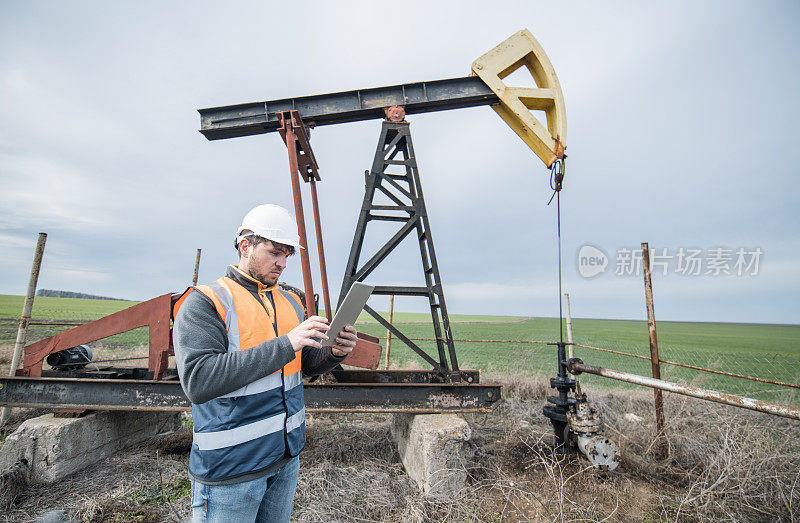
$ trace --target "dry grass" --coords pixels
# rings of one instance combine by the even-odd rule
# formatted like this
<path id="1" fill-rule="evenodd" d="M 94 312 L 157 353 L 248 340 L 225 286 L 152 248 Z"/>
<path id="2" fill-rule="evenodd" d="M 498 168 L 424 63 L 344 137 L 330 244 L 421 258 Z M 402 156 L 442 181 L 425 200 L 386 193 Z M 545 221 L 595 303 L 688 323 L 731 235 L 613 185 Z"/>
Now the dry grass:
<path id="1" fill-rule="evenodd" d="M 637 460 L 639 470 L 658 475 L 680 489 L 680 493 L 668 501 L 674 506 L 673 519 L 689 519 L 693 516 L 738 521 L 794 521 L 800 519 L 800 425 L 796 421 L 675 395 L 666 395 L 666 406 L 668 458 L 657 462 L 653 457 L 652 435 L 655 431 L 652 410 L 652 394 L 648 390 L 627 395 L 608 393 L 598 396 L 606 419 L 626 437 L 617 437 L 627 454 Z M 626 412 L 639 413 L 644 422 L 634 424 L 623 417 Z"/>
<path id="2" fill-rule="evenodd" d="M 675 396 L 667 398 L 669 459 L 659 461 L 653 454 L 652 393 L 647 390 L 628 392 L 595 392 L 590 395 L 603 411 L 611 427 L 610 433 L 623 450 L 623 465 L 614 474 L 591 469 L 581 455 L 561 457 L 553 453 L 550 427 L 540 412 L 548 387 L 543 380 L 504 378 L 505 402 L 492 413 L 466 416 L 473 429 L 473 456 L 467 464 L 469 483 L 455 498 L 439 499 L 422 495 L 404 474 L 389 438 L 388 423 L 384 417 L 318 416 L 309 424 L 309 445 L 304 455 L 294 514 L 299 520 L 366 521 L 548 521 L 611 520 L 615 521 L 720 519 L 736 521 L 794 521 L 800 513 L 800 488 L 796 488 L 800 471 L 800 436 L 796 422 Z M 625 414 L 635 414 L 641 421 L 627 421 Z"/>
<path id="3" fill-rule="evenodd" d="M 551 430 L 540 410 L 548 390 L 544 380 L 503 378 L 505 402 L 491 413 L 465 415 L 473 430 L 472 455 L 467 463 L 468 483 L 459 493 L 447 499 L 423 495 L 405 473 L 389 436 L 389 415 L 309 415 L 307 448 L 301 456 L 301 471 L 294 507 L 294 518 L 300 521 L 680 521 L 711 520 L 742 521 L 792 521 L 800 519 L 800 428 L 796 422 L 672 395 L 666 397 L 669 457 L 658 461 L 651 446 L 653 431 L 652 394 L 649 390 L 617 392 L 588 391 L 592 400 L 600 407 L 623 454 L 622 466 L 613 473 L 597 472 L 580 454 L 554 455 Z M 58 507 L 66 516 L 83 521 L 166 521 L 176 519 L 162 497 L 154 451 L 159 450 L 162 481 L 181 517 L 189 515 L 185 469 L 191 434 L 187 432 L 160 437 L 137 451 L 114 457 L 51 487 L 28 487 L 0 520 L 24 521 Z"/>

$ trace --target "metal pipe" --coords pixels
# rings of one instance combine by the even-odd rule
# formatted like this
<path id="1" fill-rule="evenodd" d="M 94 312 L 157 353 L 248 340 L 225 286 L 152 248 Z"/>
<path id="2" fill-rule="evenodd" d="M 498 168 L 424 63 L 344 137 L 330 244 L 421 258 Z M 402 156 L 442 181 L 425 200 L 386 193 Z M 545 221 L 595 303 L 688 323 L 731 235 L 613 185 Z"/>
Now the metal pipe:
<path id="1" fill-rule="evenodd" d="M 800 408 L 772 403 L 759 400 L 692 386 L 684 385 L 616 370 L 584 364 L 579 358 L 573 358 L 567 362 L 568 369 L 574 374 L 587 373 L 644 386 L 710 401 L 798 420 L 800 420 Z"/>
<path id="2" fill-rule="evenodd" d="M 330 321 L 332 320 L 332 314 L 329 294 L 327 274 L 320 217 L 316 186 L 316 181 L 312 175 L 309 179 L 311 189 L 312 205 L 314 217 L 318 256 L 319 258 L 321 282 L 322 288 L 324 305 L 327 319 Z"/>
<path id="3" fill-rule="evenodd" d="M 654 311 L 654 303 L 650 265 L 649 246 L 646 241 L 641 244 L 645 292 L 650 348 L 652 377 L 656 379 L 660 379 L 660 360 L 658 348 L 656 325 Z M 661 390 L 654 388 L 654 399 L 658 446 L 658 451 L 663 457 L 667 448 L 666 440 L 664 438 L 664 428 L 665 422 L 663 408 L 663 396 Z"/>
<path id="4" fill-rule="evenodd" d="M 566 324 L 567 330 L 568 352 L 568 356 L 571 360 L 574 356 L 572 323 L 570 307 L 569 293 L 564 293 L 565 308 Z"/>
<path id="5" fill-rule="evenodd" d="M 300 239 L 300 243 L 303 248 L 299 249 L 300 253 L 302 274 L 303 274 L 306 309 L 309 315 L 317 315 L 314 299 L 313 284 L 311 274 L 305 223 L 299 177 L 297 154 L 296 136 L 290 121 L 285 124 L 286 130 L 286 135 L 285 140 L 288 152 L 290 168 L 290 176 L 293 194 L 295 215 Z"/>
<path id="6" fill-rule="evenodd" d="M 576 442 L 579 449 L 596 468 L 611 471 L 615 470 L 619 464 L 620 460 L 620 452 L 618 447 L 613 441 L 602 434 L 584 434 L 576 433 Z"/>
<path id="7" fill-rule="evenodd" d="M 669 360 L 660 359 L 660 363 L 721 375 L 787 387 L 800 389 L 800 385 L 797 384 L 759 378 L 751 376 L 733 373 L 697 366 L 676 362 Z M 616 354 L 639 359 L 650 360 L 650 358 L 643 356 L 620 351 L 579 344 L 575 344 L 575 346 L 593 350 Z M 506 343 L 542 343 L 544 342 L 517 341 L 512 341 L 495 341 Z M 496 342 L 490 340 L 453 340 L 456 341 L 476 341 L 487 342 L 487 341 Z M 409 338 L 416 341 L 421 341 L 414 338 Z"/>
<path id="8" fill-rule="evenodd" d="M 197 284 L 199 273 L 199 268 L 201 253 L 201 249 L 198 248 L 196 253 L 196 257 L 193 276 L 192 282 L 192 286 L 196 286 Z"/>
<path id="9" fill-rule="evenodd" d="M 27 332 L 30 321 L 41 264 L 47 236 L 47 233 L 39 233 L 32 266 L 26 295 L 19 323 L 17 335 L 13 351 L 12 360 L 9 371 L 9 376 L 14 376 L 19 365 L 22 355 L 27 336 Z M 3 407 L 0 413 L 0 426 L 4 425 L 10 414 L 10 407 Z"/>

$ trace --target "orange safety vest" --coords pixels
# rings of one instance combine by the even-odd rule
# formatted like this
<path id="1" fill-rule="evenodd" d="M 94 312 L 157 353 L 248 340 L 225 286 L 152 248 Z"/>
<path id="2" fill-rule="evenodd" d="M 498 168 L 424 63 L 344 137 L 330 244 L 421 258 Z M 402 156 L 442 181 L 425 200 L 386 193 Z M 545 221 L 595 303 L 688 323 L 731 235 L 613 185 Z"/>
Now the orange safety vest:
<path id="1" fill-rule="evenodd" d="M 297 456 L 305 444 L 304 408 L 301 363 L 301 350 L 297 350 L 294 358 L 280 370 L 230 393 L 201 404 L 192 404 L 194 435 L 189 464 L 191 474 L 201 479 L 222 480 L 257 471 L 268 467 L 286 455 Z M 304 320 L 304 312 L 298 296 L 277 287 L 271 290 L 260 289 L 258 300 L 249 290 L 225 275 L 210 285 L 200 285 L 189 289 L 176 301 L 173 311 L 175 316 L 186 297 L 194 288 L 210 299 L 226 327 L 228 338 L 228 351 L 246 350 L 287 333 Z M 274 308 L 266 296 L 266 292 L 271 292 Z"/>

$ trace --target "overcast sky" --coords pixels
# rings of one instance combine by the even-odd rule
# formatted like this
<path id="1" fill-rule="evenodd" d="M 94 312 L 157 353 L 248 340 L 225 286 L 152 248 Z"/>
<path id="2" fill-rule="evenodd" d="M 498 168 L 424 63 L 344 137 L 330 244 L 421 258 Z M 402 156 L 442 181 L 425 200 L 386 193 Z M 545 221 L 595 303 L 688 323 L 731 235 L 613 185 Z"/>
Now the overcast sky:
<path id="1" fill-rule="evenodd" d="M 644 242 L 674 258 L 654 276 L 656 316 L 664 320 L 798 323 L 800 191 L 797 127 L 800 116 L 800 5 L 796 2 L 520 2 L 516 3 L 458 2 L 299 2 L 284 8 L 265 2 L 1 2 L 0 18 L 0 293 L 24 294 L 38 231 L 49 233 L 39 286 L 141 300 L 184 288 L 190 283 L 196 248 L 203 248 L 200 279 L 212 281 L 236 258 L 231 241 L 244 213 L 257 204 L 271 202 L 292 208 L 286 151 L 277 133 L 211 142 L 199 134 L 198 108 L 465 76 L 473 60 L 525 26 L 544 47 L 560 78 L 568 111 L 567 166 L 563 203 L 564 290 L 570 292 L 574 317 L 645 318 L 642 276 L 625 264 L 626 252 Z M 450 313 L 558 315 L 555 205 L 549 206 L 548 170 L 489 107 L 409 117 Z M 320 200 L 331 290 L 337 295 L 363 195 L 363 171 L 370 167 L 381 124 L 376 120 L 314 129 L 312 142 L 321 167 Z M 376 284 L 422 284 L 417 253 L 410 247 L 397 251 L 369 280 Z M 605 272 L 588 279 L 579 274 L 578 251 L 589 243 L 609 260 Z M 699 250 L 700 275 L 684 275 L 677 266 L 679 251 Z M 736 274 L 737 250 L 751 261 L 760 248 L 759 264 Z M 398 297 L 397 310 L 422 310 L 426 302 Z M 283 278 L 300 287 L 299 257 Z M 373 298 L 373 306 L 386 310 L 387 298 Z M 715 276 L 712 263 L 732 270 Z M 378 245 L 377 233 L 366 246 Z"/>

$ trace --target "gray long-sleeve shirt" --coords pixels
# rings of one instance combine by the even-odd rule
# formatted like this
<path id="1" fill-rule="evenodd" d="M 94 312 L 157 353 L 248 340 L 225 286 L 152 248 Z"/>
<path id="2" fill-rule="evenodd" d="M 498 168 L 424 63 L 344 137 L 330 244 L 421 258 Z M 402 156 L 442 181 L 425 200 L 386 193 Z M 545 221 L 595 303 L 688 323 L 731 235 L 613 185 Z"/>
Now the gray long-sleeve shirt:
<path id="1" fill-rule="evenodd" d="M 295 353 L 287 336 L 282 335 L 246 350 L 228 352 L 228 340 L 225 325 L 210 299 L 200 292 L 191 292 L 184 301 L 174 321 L 173 334 L 176 363 L 180 380 L 187 398 L 194 404 L 200 404 L 229 393 L 279 370 L 294 358 Z M 301 361 L 303 374 L 307 376 L 322 374 L 336 367 L 344 358 L 333 355 L 330 348 L 303 347 Z M 263 288 L 262 284 L 244 275 L 231 265 L 226 275 L 258 297 L 259 285 Z M 266 294 L 271 300 L 271 292 Z"/>

